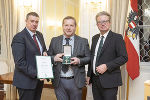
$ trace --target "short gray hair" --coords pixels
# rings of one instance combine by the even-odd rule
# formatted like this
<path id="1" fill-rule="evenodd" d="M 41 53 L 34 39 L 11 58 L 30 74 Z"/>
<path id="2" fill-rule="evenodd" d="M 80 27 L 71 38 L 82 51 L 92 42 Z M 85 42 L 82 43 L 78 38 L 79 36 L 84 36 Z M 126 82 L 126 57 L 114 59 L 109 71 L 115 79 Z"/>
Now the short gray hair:
<path id="1" fill-rule="evenodd" d="M 96 18 L 96 22 L 97 22 L 97 18 L 100 16 L 105 15 L 109 17 L 109 23 L 111 20 L 111 15 L 107 12 L 106 11 L 102 11 L 102 12 L 97 13 L 96 17 L 94 18 Z"/>

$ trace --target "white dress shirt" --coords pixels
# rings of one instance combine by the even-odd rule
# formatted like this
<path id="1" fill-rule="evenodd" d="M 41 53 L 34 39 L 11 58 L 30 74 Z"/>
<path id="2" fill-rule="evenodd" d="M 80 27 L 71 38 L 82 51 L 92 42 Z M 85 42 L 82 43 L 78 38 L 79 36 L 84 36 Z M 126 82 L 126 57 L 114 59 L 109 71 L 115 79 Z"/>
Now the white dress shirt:
<path id="1" fill-rule="evenodd" d="M 93 73 L 96 74 L 95 71 L 95 67 L 98 67 L 94 65 L 96 64 L 96 59 L 99 46 L 101 39 L 102 36 L 104 36 L 103 41 L 103 45 L 104 43 L 109 32 L 110 31 L 107 32 L 103 35 L 100 34 L 100 36 L 98 41 L 96 45 L 94 57 L 93 62 Z"/>

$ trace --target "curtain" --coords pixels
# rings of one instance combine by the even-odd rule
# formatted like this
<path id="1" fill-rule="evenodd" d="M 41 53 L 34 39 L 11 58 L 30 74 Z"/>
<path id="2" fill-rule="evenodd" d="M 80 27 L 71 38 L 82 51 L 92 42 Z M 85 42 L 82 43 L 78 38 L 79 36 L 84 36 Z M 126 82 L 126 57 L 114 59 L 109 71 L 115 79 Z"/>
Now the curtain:
<path id="1" fill-rule="evenodd" d="M 111 5 L 108 7 L 111 7 L 111 9 L 108 9 L 108 13 L 109 11 L 112 17 L 112 31 L 114 31 L 115 32 L 123 35 L 124 33 L 124 32 L 126 21 L 128 9 L 129 0 L 111 0 L 108 2 L 108 5 Z"/>
<path id="2" fill-rule="evenodd" d="M 11 42 L 14 35 L 15 34 L 17 33 L 17 24 L 18 26 L 17 17 L 17 10 L 15 9 L 14 2 L 15 4 L 14 0 L 0 0 L 0 21 L 2 26 L 1 33 L 1 37 L 2 41 L 1 39 L 2 48 L 1 52 L 2 52 L 0 56 L 0 59 L 6 63 L 8 67 L 8 71 L 7 71 L 8 73 L 14 71 L 14 66 L 13 59 L 11 51 Z M 16 100 L 16 89 L 11 85 L 7 85 L 6 88 L 6 100 Z"/>

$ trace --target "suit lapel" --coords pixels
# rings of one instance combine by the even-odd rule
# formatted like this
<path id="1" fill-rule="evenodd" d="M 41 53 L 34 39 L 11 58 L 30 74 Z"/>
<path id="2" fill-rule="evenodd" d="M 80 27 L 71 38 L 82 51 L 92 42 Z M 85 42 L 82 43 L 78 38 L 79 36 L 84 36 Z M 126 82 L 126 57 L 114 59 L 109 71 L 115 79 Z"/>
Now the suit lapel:
<path id="1" fill-rule="evenodd" d="M 27 30 L 28 29 L 25 29 L 26 35 L 30 42 L 33 46 L 33 47 L 37 48 L 35 43 L 30 34 Z"/>
<path id="2" fill-rule="evenodd" d="M 95 49 L 100 36 L 100 34 L 99 34 L 93 39 L 92 44 L 92 48 L 91 46 L 93 54 L 95 54 Z"/>
<path id="3" fill-rule="evenodd" d="M 75 34 L 74 37 L 74 44 L 73 55 L 71 56 L 75 56 L 77 53 L 77 49 L 79 45 L 79 40 L 77 36 Z"/>
<path id="4" fill-rule="evenodd" d="M 111 44 L 110 41 L 112 36 L 112 32 L 110 30 L 106 38 L 106 39 L 102 48 L 100 56 L 102 54 L 107 47 Z"/>
<path id="5" fill-rule="evenodd" d="M 63 35 L 61 35 L 58 40 L 57 43 L 57 49 L 58 47 L 57 51 L 60 53 L 63 53 Z"/>
<path id="6" fill-rule="evenodd" d="M 57 42 L 56 40 L 57 44 L 58 45 L 56 45 L 58 49 L 57 48 L 57 53 L 63 53 L 63 35 L 62 35 L 59 37 L 58 38 Z M 57 66 L 61 66 L 61 67 L 57 67 L 59 71 L 60 72 L 62 68 L 62 64 L 63 63 L 58 63 L 59 65 Z"/>
<path id="7" fill-rule="evenodd" d="M 42 40 L 42 38 L 37 30 L 36 34 L 37 32 L 37 37 L 42 47 L 43 50 L 44 48 L 44 44 Z M 43 51 L 42 50 L 42 52 L 43 52 Z"/>
<path id="8" fill-rule="evenodd" d="M 27 37 L 28 38 L 30 43 L 32 46 L 33 47 L 37 50 L 39 54 L 40 54 L 36 45 L 30 34 L 25 27 L 24 31 L 25 29 L 25 33 Z"/>

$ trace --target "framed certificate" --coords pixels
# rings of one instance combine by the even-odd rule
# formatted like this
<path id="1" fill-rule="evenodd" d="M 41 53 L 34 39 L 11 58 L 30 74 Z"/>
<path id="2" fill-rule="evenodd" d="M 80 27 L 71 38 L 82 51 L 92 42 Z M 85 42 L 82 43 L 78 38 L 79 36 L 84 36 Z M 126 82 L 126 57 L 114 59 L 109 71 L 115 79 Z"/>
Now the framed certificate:
<path id="1" fill-rule="evenodd" d="M 65 45 L 63 46 L 64 50 L 64 53 L 63 60 L 62 64 L 71 64 L 71 53 L 72 55 L 71 51 L 72 53 L 72 49 L 71 45 Z"/>
<path id="2" fill-rule="evenodd" d="M 51 58 L 50 56 L 36 56 L 37 71 L 37 78 L 40 79 L 47 79 L 54 78 L 53 73 L 52 67 Z"/>

